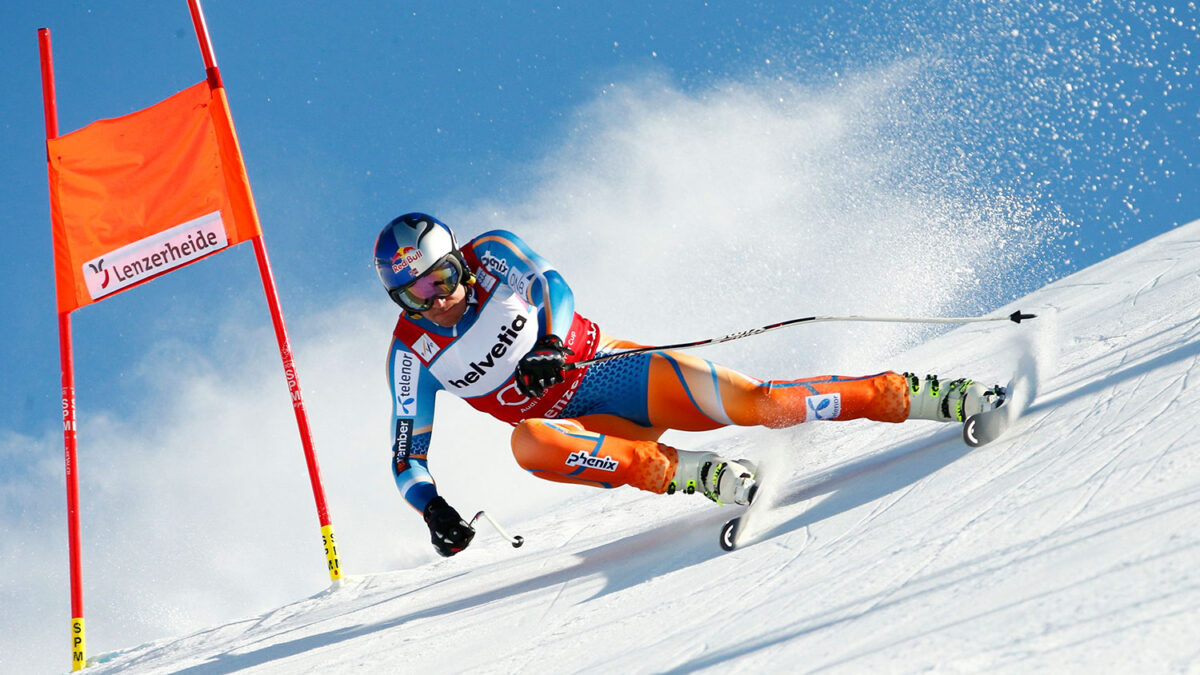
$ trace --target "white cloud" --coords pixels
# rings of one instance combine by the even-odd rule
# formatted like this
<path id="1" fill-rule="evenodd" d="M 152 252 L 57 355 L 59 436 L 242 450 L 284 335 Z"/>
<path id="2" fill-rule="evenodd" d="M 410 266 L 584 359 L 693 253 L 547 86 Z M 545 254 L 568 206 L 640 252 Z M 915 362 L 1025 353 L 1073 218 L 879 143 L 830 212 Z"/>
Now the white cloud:
<path id="1" fill-rule="evenodd" d="M 535 169 L 542 179 L 527 200 L 511 204 L 484 204 L 446 216 L 449 221 L 473 232 L 498 227 L 516 230 L 557 265 L 575 286 L 578 305 L 610 333 L 651 344 L 713 336 L 797 316 L 852 313 L 933 314 L 953 309 L 982 312 L 1037 284 L 1005 277 L 1017 267 L 1028 267 L 1054 224 L 1041 222 L 999 188 L 957 172 L 937 155 L 946 151 L 937 120 L 907 119 L 898 101 L 920 86 L 914 64 L 901 64 L 825 91 L 779 82 L 729 85 L 691 94 L 653 79 L 620 87 L 582 112 L 571 140 Z M 869 368 L 862 357 L 891 351 L 916 334 L 911 327 L 811 327 L 714 351 L 764 370 L 785 353 L 798 368 Z M 837 348 L 848 335 L 857 348 Z"/>

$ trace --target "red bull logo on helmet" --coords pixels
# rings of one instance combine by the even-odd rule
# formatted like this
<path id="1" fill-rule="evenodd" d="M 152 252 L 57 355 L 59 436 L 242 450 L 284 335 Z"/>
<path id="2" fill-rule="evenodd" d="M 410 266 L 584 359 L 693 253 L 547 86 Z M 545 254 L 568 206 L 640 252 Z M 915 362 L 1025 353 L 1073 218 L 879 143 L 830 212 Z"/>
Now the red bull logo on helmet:
<path id="1" fill-rule="evenodd" d="M 391 258 L 393 272 L 398 273 L 423 258 L 423 253 L 418 248 L 407 246 L 399 249 Z M 415 270 L 409 269 L 410 275 L 417 276 Z"/>

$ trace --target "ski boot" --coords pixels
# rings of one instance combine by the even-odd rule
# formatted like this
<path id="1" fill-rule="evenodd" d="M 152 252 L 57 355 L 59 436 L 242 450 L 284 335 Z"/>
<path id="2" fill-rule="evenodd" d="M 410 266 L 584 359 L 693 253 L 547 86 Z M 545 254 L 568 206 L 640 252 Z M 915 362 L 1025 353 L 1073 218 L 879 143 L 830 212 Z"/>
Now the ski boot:
<path id="1" fill-rule="evenodd" d="M 741 505 L 748 505 L 753 499 L 757 490 L 755 475 L 758 468 L 748 460 L 730 460 L 709 452 L 678 450 L 678 459 L 674 477 L 665 492 L 669 495 L 678 491 L 689 495 L 698 491 L 711 500 L 719 504 L 730 502 Z"/>
<path id="2" fill-rule="evenodd" d="M 923 380 L 913 373 L 904 373 L 909 389 L 910 408 L 908 418 L 946 422 L 963 422 L 972 415 L 997 408 L 1005 403 L 1007 393 L 1005 388 L 999 385 L 988 387 L 965 378 L 959 378 L 942 384 L 936 375 L 926 375 Z"/>

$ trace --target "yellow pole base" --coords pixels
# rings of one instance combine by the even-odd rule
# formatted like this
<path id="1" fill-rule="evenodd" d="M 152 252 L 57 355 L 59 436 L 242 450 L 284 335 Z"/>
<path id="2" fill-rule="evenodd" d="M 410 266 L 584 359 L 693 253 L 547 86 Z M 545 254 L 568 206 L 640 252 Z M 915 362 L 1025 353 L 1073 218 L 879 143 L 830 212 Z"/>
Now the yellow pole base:
<path id="1" fill-rule="evenodd" d="M 335 582 L 339 581 L 342 577 L 332 524 L 322 526 L 321 531 L 331 580 Z"/>
<path id="2" fill-rule="evenodd" d="M 77 671 L 86 667 L 86 645 L 84 619 L 81 617 L 72 618 L 71 626 L 72 646 L 72 670 Z"/>

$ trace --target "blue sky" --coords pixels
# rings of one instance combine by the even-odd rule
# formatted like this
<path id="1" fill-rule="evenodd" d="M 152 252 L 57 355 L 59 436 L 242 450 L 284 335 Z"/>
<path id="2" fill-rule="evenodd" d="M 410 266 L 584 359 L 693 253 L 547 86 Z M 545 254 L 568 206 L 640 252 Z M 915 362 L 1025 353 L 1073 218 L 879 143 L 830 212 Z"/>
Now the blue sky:
<path id="1" fill-rule="evenodd" d="M 347 565 L 361 571 L 424 563 L 423 530 L 389 485 L 385 355 L 394 309 L 379 288 L 368 255 L 381 225 L 406 210 L 433 211 L 467 236 L 499 226 L 514 229 L 557 265 L 575 289 L 579 309 L 615 335 L 651 342 L 691 340 L 812 313 L 985 312 L 1057 278 L 1200 216 L 1200 94 L 1200 12 L 1194 3 L 914 3 L 652 2 L 623 3 L 243 2 L 208 0 L 205 9 L 273 262 Z M 314 591 L 324 573 L 301 565 L 316 528 L 251 248 L 241 246 L 74 313 L 90 634 L 101 651 L 255 612 Z M 185 1 L 52 1 L 0 8 L 0 48 L 5 96 L 0 103 L 0 198 L 7 224 L 1 267 L 0 562 L 5 569 L 60 569 L 62 573 L 0 580 L 6 651 L 62 666 L 67 607 L 57 338 L 36 29 L 52 29 L 61 131 L 146 107 L 202 79 L 202 65 Z M 885 357 L 922 333 L 833 325 L 733 342 L 707 353 L 759 376 L 904 368 Z M 545 487 L 519 481 L 521 495 L 504 494 L 505 479 L 473 481 L 455 473 L 485 464 L 492 478 L 513 470 L 504 432 L 441 402 L 454 430 L 434 445 L 479 450 L 468 462 L 437 469 L 450 501 L 502 509 Z M 223 551 L 236 551 L 239 573 L 230 575 Z"/>

